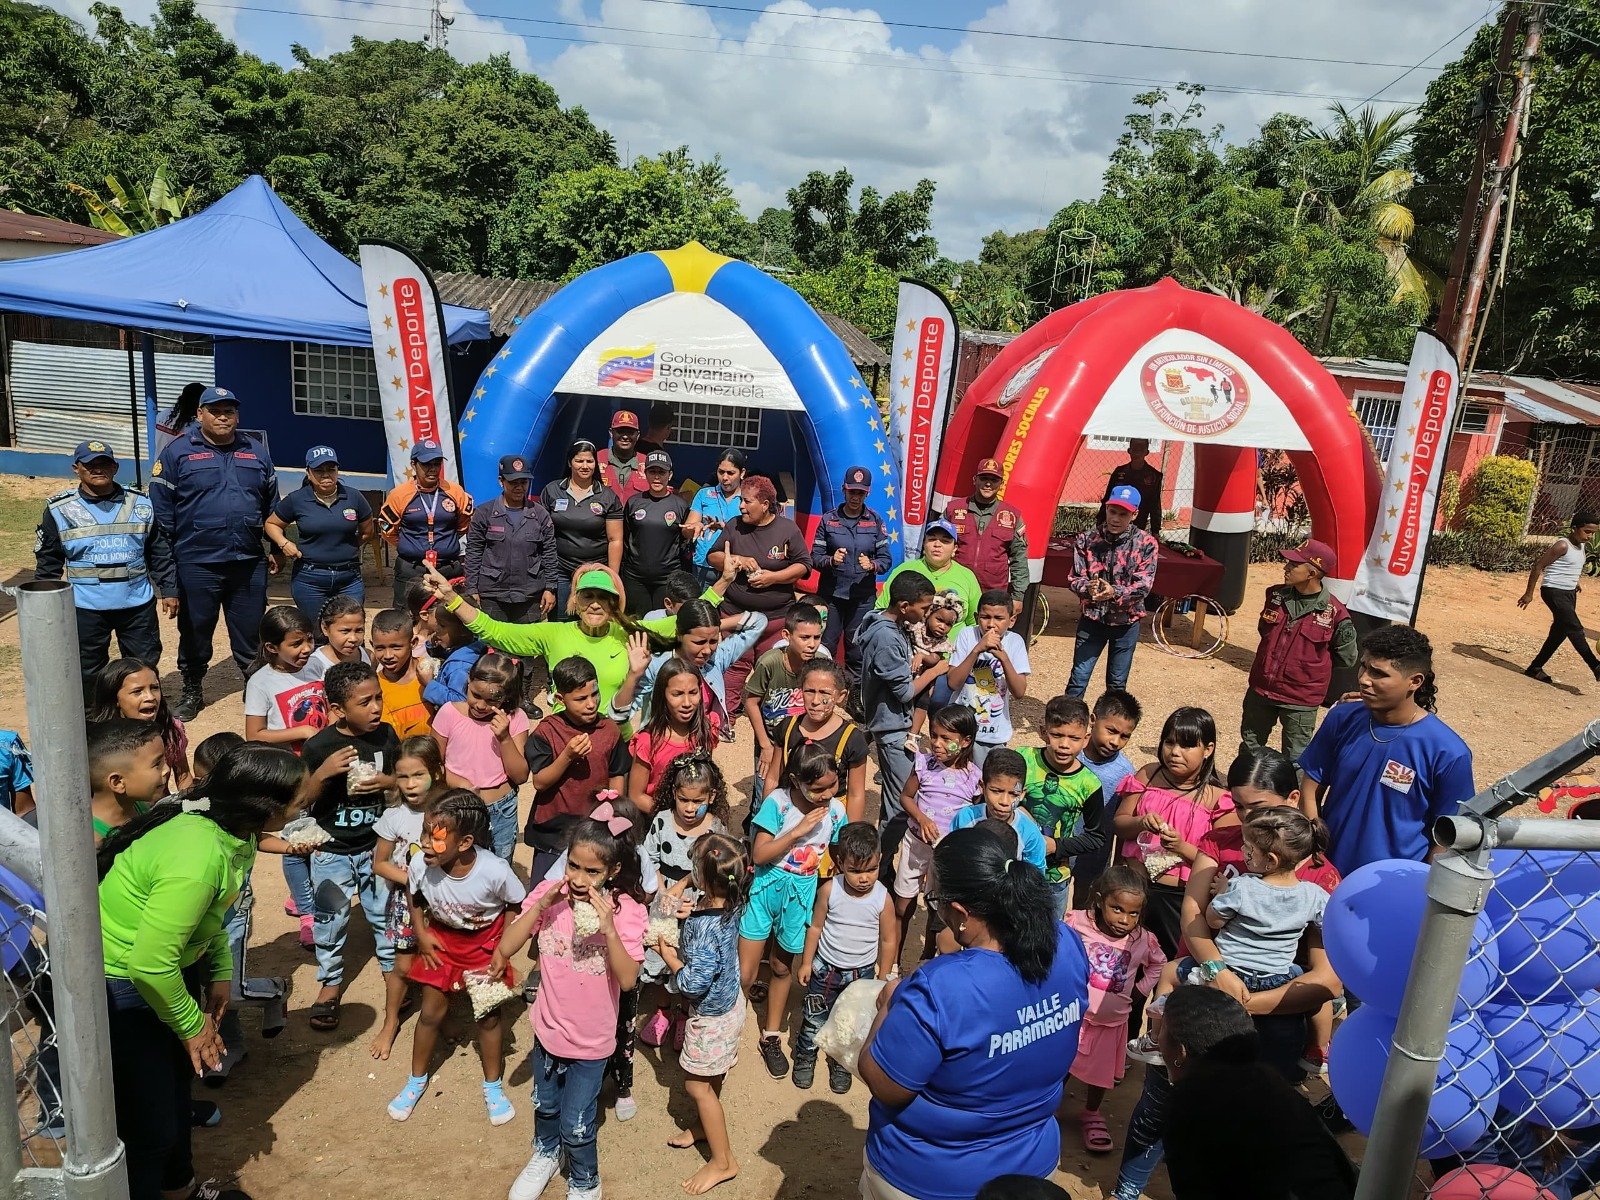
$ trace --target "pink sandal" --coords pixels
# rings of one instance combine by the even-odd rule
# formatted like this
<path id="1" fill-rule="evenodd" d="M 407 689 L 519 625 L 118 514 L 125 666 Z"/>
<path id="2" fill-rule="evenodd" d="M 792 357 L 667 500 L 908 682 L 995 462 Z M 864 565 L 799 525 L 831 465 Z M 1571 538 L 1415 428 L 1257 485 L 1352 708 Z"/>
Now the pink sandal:
<path id="1" fill-rule="evenodd" d="M 1102 1154 L 1111 1152 L 1114 1148 L 1114 1143 L 1103 1115 L 1099 1111 L 1084 1110 L 1078 1114 L 1081 1135 L 1086 1148 L 1092 1153 Z"/>
<path id="2" fill-rule="evenodd" d="M 638 1030 L 638 1040 L 647 1046 L 660 1047 L 668 1035 L 670 1020 L 665 1010 L 657 1008 Z"/>

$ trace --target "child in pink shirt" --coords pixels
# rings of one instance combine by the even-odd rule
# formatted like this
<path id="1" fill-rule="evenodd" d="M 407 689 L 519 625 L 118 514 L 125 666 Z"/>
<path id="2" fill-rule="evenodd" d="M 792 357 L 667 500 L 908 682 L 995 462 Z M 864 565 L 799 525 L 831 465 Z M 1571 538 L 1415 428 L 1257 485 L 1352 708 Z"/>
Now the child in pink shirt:
<path id="1" fill-rule="evenodd" d="M 525 748 L 530 725 L 519 705 L 522 692 L 522 671 L 518 659 L 508 655 L 490 652 L 473 664 L 466 683 L 466 699 L 444 703 L 434 716 L 432 728 L 442 753 L 447 787 L 475 790 L 490 813 L 492 851 L 509 862 L 521 833 L 517 795 L 518 787 L 530 777 Z"/>
<path id="2" fill-rule="evenodd" d="M 534 1032 L 535 1118 L 534 1154 L 510 1187 L 510 1200 L 537 1200 L 559 1168 L 560 1152 L 565 1151 L 571 1200 L 598 1200 L 600 1184 L 596 1138 L 597 1100 L 607 1063 L 616 1047 L 620 993 L 635 986 L 643 959 L 647 918 L 638 857 L 629 840 L 632 822 L 614 815 L 603 822 L 589 817 L 576 823 L 571 836 L 564 880 L 540 883 L 524 902 L 523 912 L 502 937 L 490 969 L 497 972 L 534 934 L 538 936 L 541 985 L 530 1014 Z"/>

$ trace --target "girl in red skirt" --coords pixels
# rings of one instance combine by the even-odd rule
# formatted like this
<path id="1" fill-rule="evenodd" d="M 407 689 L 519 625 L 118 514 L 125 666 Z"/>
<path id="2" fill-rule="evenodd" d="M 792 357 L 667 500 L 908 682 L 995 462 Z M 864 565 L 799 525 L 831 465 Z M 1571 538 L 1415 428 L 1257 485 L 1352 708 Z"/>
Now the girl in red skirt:
<path id="1" fill-rule="evenodd" d="M 428 813 L 422 839 L 423 853 L 411 860 L 409 882 L 417 951 L 409 978 L 422 986 L 421 1010 L 415 1030 L 411 1074 L 404 1088 L 388 1106 L 389 1115 L 399 1122 L 409 1118 L 428 1084 L 428 1067 L 451 994 L 467 990 L 469 972 L 475 985 L 489 983 L 487 971 L 505 926 L 507 908 L 519 906 L 527 894 L 507 860 L 478 848 L 492 849 L 489 811 L 476 792 L 457 788 L 440 797 Z M 477 1018 L 479 1050 L 484 1073 L 484 1097 L 490 1123 L 499 1126 L 512 1120 L 516 1112 L 502 1090 L 503 1032 L 497 1007 Z M 500 981 L 509 988 L 513 975 L 508 967 Z"/>

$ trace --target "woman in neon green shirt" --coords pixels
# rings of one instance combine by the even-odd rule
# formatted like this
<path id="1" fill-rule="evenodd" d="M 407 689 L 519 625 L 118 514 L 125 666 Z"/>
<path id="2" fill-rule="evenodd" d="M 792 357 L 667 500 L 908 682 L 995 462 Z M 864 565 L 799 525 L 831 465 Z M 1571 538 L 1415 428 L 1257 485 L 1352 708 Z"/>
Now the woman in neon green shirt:
<path id="1" fill-rule="evenodd" d="M 590 564 L 576 572 L 568 607 L 574 621 L 521 624 L 492 619 L 458 595 L 443 576 L 429 568 L 427 579 L 436 599 L 459 617 L 472 633 L 495 649 L 512 655 L 543 658 L 551 667 L 569 657 L 582 657 L 595 667 L 603 712 L 629 672 L 629 638 L 644 636 L 643 654 L 671 648 L 677 625 L 674 616 L 638 622 L 624 613 L 621 587 L 612 571 L 597 564 Z"/>
<path id="2" fill-rule="evenodd" d="M 306 770 L 289 751 L 251 742 L 226 753 L 207 778 L 113 831 L 99 849 L 100 899 L 118 1133 L 126 1147 L 130 1200 L 200 1196 L 192 1161 L 190 1081 L 207 1067 L 219 1065 L 225 1049 L 217 1026 L 229 1002 L 232 961 L 224 918 L 254 863 L 258 836 L 277 831 L 302 808 Z M 249 1200 L 239 1191 L 224 1191 L 223 1200 Z"/>

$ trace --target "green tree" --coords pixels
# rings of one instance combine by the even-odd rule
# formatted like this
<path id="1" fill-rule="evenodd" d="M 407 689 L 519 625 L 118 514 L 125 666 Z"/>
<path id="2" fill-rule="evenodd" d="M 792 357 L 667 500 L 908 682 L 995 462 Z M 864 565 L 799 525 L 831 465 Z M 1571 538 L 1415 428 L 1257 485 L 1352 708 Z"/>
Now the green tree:
<path id="1" fill-rule="evenodd" d="M 886 346 L 891 342 L 898 304 L 899 275 L 864 253 L 852 252 L 827 269 L 803 269 L 784 280 L 815 308 L 833 313 L 858 326 L 872 339 Z"/>
<path id="2" fill-rule="evenodd" d="M 857 202 L 850 200 L 855 177 L 842 167 L 831 176 L 815 170 L 787 193 L 793 231 L 793 247 L 800 263 L 809 270 L 824 270 L 841 264 L 852 254 L 865 255 L 890 272 L 915 273 L 933 262 L 937 254 L 937 243 L 931 232 L 931 209 L 936 186 L 931 180 L 921 179 L 914 189 L 882 196 L 874 187 L 863 187 Z"/>
<path id="3" fill-rule="evenodd" d="M 726 170 L 718 158 L 696 164 L 685 147 L 651 158 L 640 157 L 631 167 L 601 166 L 564 172 L 520 186 L 493 228 L 489 264 L 496 274 L 566 280 L 597 266 L 637 252 L 673 248 L 695 239 L 717 253 L 736 255 L 748 245 L 749 230 L 728 185 Z"/>
<path id="4" fill-rule="evenodd" d="M 1600 261 L 1600 51 L 1600 7 L 1587 3 L 1550 7 L 1520 159 L 1516 207 L 1504 282 L 1478 360 L 1479 368 L 1528 371 L 1564 377 L 1593 378 L 1600 369 L 1600 287 L 1596 286 L 1595 264 Z M 1412 138 L 1412 154 L 1418 185 L 1412 196 L 1420 228 L 1455 229 L 1474 158 L 1474 134 L 1483 111 L 1496 129 L 1503 123 L 1511 88 L 1497 79 L 1493 66 L 1500 30 L 1486 25 L 1460 57 L 1434 79 L 1418 112 Z"/>
<path id="5" fill-rule="evenodd" d="M 770 207 L 764 209 L 751 228 L 749 250 L 751 262 L 765 269 L 793 270 L 799 261 L 794 248 L 794 228 L 791 213 L 786 209 Z"/>

